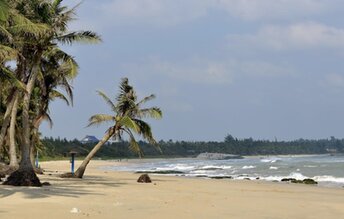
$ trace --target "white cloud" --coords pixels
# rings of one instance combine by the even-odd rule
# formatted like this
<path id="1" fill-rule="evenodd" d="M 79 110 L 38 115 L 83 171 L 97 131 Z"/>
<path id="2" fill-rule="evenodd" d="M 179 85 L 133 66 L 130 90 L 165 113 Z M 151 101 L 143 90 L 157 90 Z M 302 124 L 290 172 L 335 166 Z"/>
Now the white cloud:
<path id="1" fill-rule="evenodd" d="M 230 45 L 234 46 L 244 46 L 256 48 L 258 47 L 271 49 L 282 50 L 299 49 L 322 48 L 329 48 L 338 49 L 336 48 L 344 49 L 344 29 L 328 26 L 318 23 L 308 22 L 306 23 L 300 23 L 287 26 L 268 26 L 264 27 L 255 34 L 239 35 L 229 35 L 228 38 Z"/>
<path id="2" fill-rule="evenodd" d="M 161 26 L 167 26 L 195 20 L 208 15 L 212 11 L 224 12 L 229 16 L 251 21 L 262 20 L 293 20 L 306 17 L 330 12 L 335 10 L 342 2 L 338 0 L 253 0 L 113 0 L 97 5 L 100 9 L 99 15 L 105 15 L 105 18 L 111 21 L 111 25 L 143 24 L 151 24 Z"/>

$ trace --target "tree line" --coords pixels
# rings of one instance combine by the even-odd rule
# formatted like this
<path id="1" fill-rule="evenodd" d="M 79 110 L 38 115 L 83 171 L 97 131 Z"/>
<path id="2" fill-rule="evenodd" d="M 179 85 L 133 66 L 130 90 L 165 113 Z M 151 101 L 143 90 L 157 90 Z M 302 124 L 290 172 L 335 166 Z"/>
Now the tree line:
<path id="1" fill-rule="evenodd" d="M 337 139 L 333 137 L 327 139 L 311 140 L 301 139 L 290 141 L 252 140 L 252 138 L 240 139 L 235 138 L 228 134 L 222 142 L 211 141 L 207 142 L 203 141 L 193 142 L 195 141 L 175 141 L 171 140 L 165 141 L 162 140 L 158 142 L 161 150 L 161 153 L 153 148 L 150 144 L 144 141 L 139 141 L 143 153 L 145 157 L 194 157 L 201 153 L 209 152 L 212 153 L 223 153 L 243 155 L 276 155 L 299 154 L 316 154 L 339 153 L 344 153 L 344 139 Z M 42 140 L 45 149 L 41 151 L 41 156 L 50 158 L 68 156 L 68 152 L 72 150 L 78 151 L 78 156 L 81 157 L 86 156 L 89 151 L 93 148 L 93 144 L 83 144 L 76 139 L 70 140 L 50 137 Z M 137 158 L 137 154 L 128 149 L 128 142 L 124 141 L 119 142 L 114 142 L 106 144 L 99 151 L 96 156 L 102 158 Z"/>

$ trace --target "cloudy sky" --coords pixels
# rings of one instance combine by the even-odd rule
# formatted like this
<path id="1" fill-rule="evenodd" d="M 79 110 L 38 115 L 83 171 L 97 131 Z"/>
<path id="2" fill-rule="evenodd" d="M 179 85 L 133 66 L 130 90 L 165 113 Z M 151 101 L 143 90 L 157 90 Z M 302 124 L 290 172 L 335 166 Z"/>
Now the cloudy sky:
<path id="1" fill-rule="evenodd" d="M 344 137 L 344 2 L 340 0 L 145 0 L 85 0 L 78 8 L 78 20 L 71 25 L 72 29 L 94 30 L 102 36 L 103 42 L 97 45 L 76 45 L 64 48 L 70 53 L 75 56 L 81 67 L 79 76 L 74 82 L 75 101 L 73 108 L 65 106 L 63 102 L 57 102 L 51 105 L 51 113 L 54 120 L 54 127 L 50 130 L 46 124 L 40 129 L 45 136 L 64 137 L 68 139 L 81 138 L 88 134 L 101 137 L 108 126 L 101 126 L 97 128 L 86 128 L 88 118 L 95 113 L 109 113 L 108 107 L 95 92 L 101 90 L 114 97 L 121 77 L 128 77 L 141 97 L 154 93 L 158 98 L 150 103 L 161 107 L 165 117 L 159 121 L 150 121 L 157 139 L 190 140 L 222 140 L 228 132 L 239 138 L 252 137 L 256 139 L 282 139 Z M 74 5 L 79 1 L 64 0 L 67 4 Z"/>

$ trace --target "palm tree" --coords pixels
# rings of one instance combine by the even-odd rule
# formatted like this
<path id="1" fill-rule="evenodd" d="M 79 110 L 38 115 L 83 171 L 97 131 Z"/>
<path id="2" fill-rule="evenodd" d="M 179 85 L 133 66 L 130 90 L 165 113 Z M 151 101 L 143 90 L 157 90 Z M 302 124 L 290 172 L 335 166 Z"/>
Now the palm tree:
<path id="1" fill-rule="evenodd" d="M 32 105 L 33 92 L 45 72 L 43 66 L 44 59 L 47 53 L 59 48 L 58 44 L 71 44 L 75 42 L 100 42 L 100 37 L 91 31 L 69 32 L 67 25 L 73 18 L 75 8 L 69 9 L 61 4 L 62 0 L 47 1 L 43 0 L 33 0 L 28 2 L 23 0 L 17 0 L 14 5 L 15 9 L 25 16 L 30 17 L 32 21 L 47 27 L 45 32 L 37 35 L 27 34 L 19 37 L 21 43 L 18 47 L 20 52 L 17 58 L 17 67 L 19 77 L 25 84 L 25 92 L 22 93 L 23 98 L 22 103 L 21 118 L 21 130 L 22 134 L 21 139 L 21 159 L 19 169 L 11 174 L 8 178 L 5 184 L 9 185 L 30 186 L 40 186 L 41 184 L 34 172 L 30 157 L 32 144 L 31 142 L 32 126 L 30 112 L 30 104 Z M 64 54 L 63 50 L 59 50 Z"/>
<path id="2" fill-rule="evenodd" d="M 133 87 L 129 85 L 127 77 L 121 80 L 120 88 L 120 92 L 116 99 L 116 104 L 104 93 L 98 90 L 98 93 L 106 102 L 110 107 L 114 115 L 99 114 L 93 115 L 89 120 L 89 126 L 98 125 L 107 122 L 114 123 L 106 132 L 102 139 L 94 147 L 89 153 L 75 173 L 73 177 L 82 178 L 88 164 L 102 146 L 111 138 L 117 140 L 121 140 L 124 133 L 126 133 L 129 137 L 129 148 L 141 157 L 143 153 L 135 138 L 134 134 L 140 135 L 151 144 L 160 150 L 159 146 L 153 137 L 151 126 L 141 119 L 149 117 L 155 119 L 159 119 L 162 117 L 162 113 L 160 109 L 156 107 L 146 108 L 142 108 L 142 105 L 148 101 L 154 99 L 156 95 L 151 95 L 144 98 L 140 101 L 138 101 Z"/>

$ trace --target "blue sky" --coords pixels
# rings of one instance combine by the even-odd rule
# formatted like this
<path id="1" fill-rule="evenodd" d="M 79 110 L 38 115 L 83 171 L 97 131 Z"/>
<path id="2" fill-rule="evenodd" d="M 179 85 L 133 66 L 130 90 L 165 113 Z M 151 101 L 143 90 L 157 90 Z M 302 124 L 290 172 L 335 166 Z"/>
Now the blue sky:
<path id="1" fill-rule="evenodd" d="M 157 139 L 190 140 L 223 140 L 227 132 L 239 138 L 252 137 L 258 139 L 282 139 L 344 137 L 344 2 L 340 0 L 165 0 L 85 0 L 78 8 L 78 20 L 71 25 L 72 30 L 94 30 L 102 36 L 103 42 L 97 45 L 75 45 L 65 48 L 70 54 L 74 55 L 80 66 L 80 74 L 74 82 L 75 101 L 73 108 L 65 106 L 63 102 L 56 102 L 51 105 L 51 113 L 55 126 L 50 130 L 45 123 L 40 130 L 44 136 L 64 137 L 68 139 L 83 138 L 87 133 L 101 138 L 107 127 L 86 128 L 88 118 L 95 113 L 109 113 L 107 106 L 95 92 L 101 90 L 112 96 L 116 95 L 120 78 L 127 76 L 141 97 L 154 93 L 158 97 L 149 105 L 162 107 L 164 118 L 158 121 L 150 121 Z M 67 5 L 75 5 L 78 1 L 66 1 Z"/>

